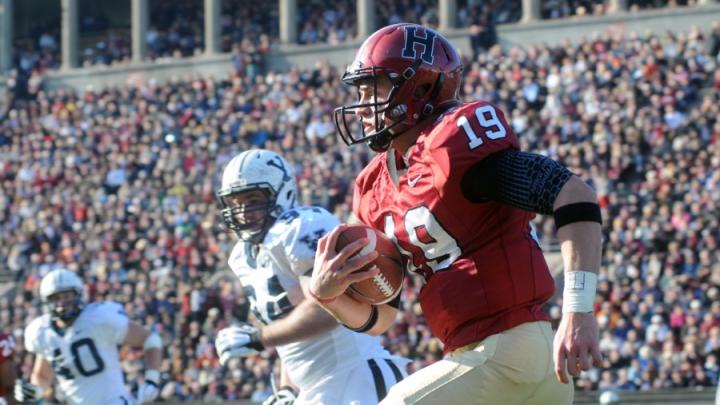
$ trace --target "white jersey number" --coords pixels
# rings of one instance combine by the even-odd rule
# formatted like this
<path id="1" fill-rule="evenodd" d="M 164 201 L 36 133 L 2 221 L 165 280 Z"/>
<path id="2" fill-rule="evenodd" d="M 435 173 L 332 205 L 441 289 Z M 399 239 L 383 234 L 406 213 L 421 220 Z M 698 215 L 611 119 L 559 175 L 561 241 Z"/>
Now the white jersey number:
<path id="1" fill-rule="evenodd" d="M 461 250 L 457 242 L 442 226 L 431 211 L 426 206 L 418 206 L 407 211 L 403 219 L 404 229 L 409 237 L 411 243 L 422 250 L 426 265 L 431 268 L 433 272 L 441 271 L 447 268 L 456 260 L 461 256 Z M 391 216 L 387 216 L 385 223 L 385 234 L 394 236 L 394 232 L 395 228 Z M 409 270 L 417 270 L 416 266 L 409 264 Z M 410 253 L 400 248 L 402 253 L 410 256 Z"/>
<path id="2" fill-rule="evenodd" d="M 505 128 L 500 120 L 494 107 L 490 105 L 482 105 L 475 110 L 475 115 L 480 125 L 484 130 L 484 134 L 488 139 L 493 140 L 504 138 L 507 132 Z M 471 125 L 469 119 L 465 116 L 460 116 L 457 121 L 457 127 L 463 129 L 469 140 L 469 148 L 474 149 L 479 146 L 483 145 L 484 141 L 476 134 Z"/>
<path id="3" fill-rule="evenodd" d="M 395 235 L 395 224 L 393 220 L 392 215 L 388 214 L 385 218 L 385 227 L 384 232 L 395 244 L 402 255 L 409 258 L 412 257 L 412 253 L 406 250 L 399 244 Z M 407 271 L 412 272 L 419 272 L 420 268 L 413 263 L 413 260 L 406 260 Z"/>
<path id="4" fill-rule="evenodd" d="M 257 284 L 249 284 L 244 286 L 244 292 L 250 301 L 252 310 L 256 318 L 264 324 L 268 324 L 277 319 L 283 316 L 294 308 L 288 297 L 287 293 L 283 288 L 277 276 L 273 274 L 269 277 L 265 279 L 265 283 Z"/>

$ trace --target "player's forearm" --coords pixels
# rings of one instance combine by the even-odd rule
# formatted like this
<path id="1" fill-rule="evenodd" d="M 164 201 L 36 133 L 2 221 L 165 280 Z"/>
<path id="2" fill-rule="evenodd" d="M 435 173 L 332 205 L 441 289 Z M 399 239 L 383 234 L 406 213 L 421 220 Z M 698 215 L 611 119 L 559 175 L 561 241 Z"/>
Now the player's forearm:
<path id="1" fill-rule="evenodd" d="M 321 335 L 337 326 L 337 321 L 325 311 L 310 300 L 304 300 L 287 316 L 272 323 L 266 326 L 261 329 L 261 340 L 264 346 L 268 347 L 283 345 L 315 337 Z"/>
<path id="2" fill-rule="evenodd" d="M 333 302 L 320 304 L 327 311 L 339 322 L 350 328 L 356 329 L 360 329 L 367 324 L 371 317 L 372 307 L 370 304 L 358 301 L 347 295 L 339 295 Z M 373 325 L 367 330 L 363 332 L 376 336 L 385 332 L 392 326 L 398 310 L 388 305 L 377 305 L 377 318 Z"/>
<path id="3" fill-rule="evenodd" d="M 159 348 L 144 349 L 144 355 L 143 359 L 144 363 L 145 370 L 159 370 L 161 365 L 161 352 Z"/>
<path id="4" fill-rule="evenodd" d="M 30 383 L 39 387 L 43 388 L 44 390 L 50 388 L 52 384 L 52 378 L 40 374 L 32 373 L 30 379 Z"/>
<path id="5" fill-rule="evenodd" d="M 602 239 L 599 208 L 594 191 L 577 177 L 573 176 L 564 186 L 554 202 L 555 218 L 558 231 L 564 268 L 563 313 L 584 314 L 592 312 L 596 294 L 597 276 L 600 267 Z"/>
<path id="6" fill-rule="evenodd" d="M 30 378 L 30 383 L 34 385 L 38 386 L 44 389 L 47 389 L 51 387 L 54 376 L 51 365 L 47 359 L 41 357 L 38 357 L 35 362 Z"/>
<path id="7" fill-rule="evenodd" d="M 579 222 L 566 225 L 558 230 L 558 238 L 560 241 L 561 252 L 563 260 L 564 272 L 581 270 L 597 274 L 600 268 L 601 252 L 601 228 L 600 224 L 592 222 Z"/>
<path id="8" fill-rule="evenodd" d="M 279 382 L 279 386 L 275 388 L 288 386 L 292 387 L 297 388 L 293 383 L 290 377 L 286 367 L 283 362 L 282 364 L 281 362 L 280 370 L 281 370 Z"/>
<path id="9" fill-rule="evenodd" d="M 601 224 L 597 222 L 587 221 L 569 223 L 558 228 L 558 238 L 560 242 L 564 268 L 566 272 L 579 270 L 591 272 L 597 274 L 600 268 L 602 239 Z M 597 203 L 597 198 L 593 190 L 574 175 L 562 188 L 554 203 L 554 210 L 578 203 Z"/>

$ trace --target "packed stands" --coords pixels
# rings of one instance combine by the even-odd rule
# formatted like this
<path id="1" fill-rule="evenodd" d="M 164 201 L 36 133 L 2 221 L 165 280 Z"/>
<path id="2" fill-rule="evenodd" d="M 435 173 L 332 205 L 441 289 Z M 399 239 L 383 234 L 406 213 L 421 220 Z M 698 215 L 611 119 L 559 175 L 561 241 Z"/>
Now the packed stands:
<path id="1" fill-rule="evenodd" d="M 147 59 L 188 57 L 201 53 L 204 47 L 203 26 L 203 0 L 153 0 L 150 4 L 150 21 L 145 40 L 148 48 Z M 262 49 L 277 45 L 279 40 L 278 1 L 257 2 L 251 7 L 244 6 L 243 0 L 225 0 L 221 2 L 220 39 L 222 52 L 231 52 L 237 45 L 246 48 L 254 44 Z M 324 44 L 336 45 L 356 38 L 357 32 L 354 3 L 335 0 L 317 0 L 298 3 L 298 43 L 303 45 Z M 84 43 L 80 51 L 80 66 L 111 65 L 127 63 L 131 61 L 129 24 L 110 23 L 107 15 L 100 10 L 93 12 L 82 12 L 79 30 Z M 20 73 L 28 76 L 34 71 L 54 70 L 60 67 L 60 18 L 47 18 L 36 21 L 28 31 L 15 39 L 14 63 Z M 494 27 L 499 24 L 512 23 L 521 20 L 522 5 L 520 0 L 502 1 L 487 1 L 459 0 L 457 6 L 457 27 Z M 398 1 L 376 0 L 377 23 L 381 26 L 402 21 L 414 21 L 436 28 L 439 22 L 437 0 L 412 0 Z M 541 4 L 541 18 L 549 19 L 606 14 L 610 3 L 606 0 L 574 0 L 570 1 L 544 0 Z M 694 5 L 696 1 L 629 0 L 627 4 L 631 12 L 646 9 Z"/>
<path id="2" fill-rule="evenodd" d="M 332 109 L 355 96 L 339 83 L 340 72 L 327 64 L 281 73 L 265 71 L 253 43 L 253 50 L 237 49 L 234 75 L 215 79 L 180 78 L 165 84 L 147 83 L 79 94 L 69 90 L 45 91 L 38 88 L 16 100 L 0 126 L 0 263 L 15 275 L 19 290 L 14 300 L 0 297 L 0 323 L 12 326 L 19 338 L 27 320 L 43 311 L 35 293 L 40 277 L 52 268 L 65 267 L 80 273 L 86 281 L 89 300 L 110 299 L 122 302 L 132 317 L 158 330 L 165 343 L 162 397 L 181 399 L 262 399 L 270 393 L 269 376 L 275 365 L 271 352 L 219 368 L 213 346 L 213 334 L 234 319 L 246 319 L 249 307 L 238 284 L 226 272 L 225 258 L 233 239 L 221 230 L 213 194 L 222 165 L 240 150 L 258 145 L 281 152 L 295 167 L 304 203 L 325 206 L 344 219 L 350 214 L 352 178 L 372 156 L 364 147 L 348 148 L 336 137 L 331 117 Z M 596 308 L 605 363 L 575 381 L 579 390 L 642 390 L 665 387 L 711 386 L 720 375 L 720 207 L 720 68 L 720 23 L 711 31 L 669 32 L 652 35 L 601 36 L 572 45 L 487 50 L 468 60 L 462 97 L 488 99 L 501 107 L 526 148 L 558 159 L 596 187 L 604 213 L 605 247 Z M 412 370 L 441 358 L 441 348 L 424 323 L 416 296 L 418 287 L 411 278 L 405 291 L 403 317 L 383 339 L 391 351 L 413 358 Z M 545 247 L 555 244 L 552 220 L 538 217 L 535 226 Z M 123 355 L 129 382 L 140 372 L 137 352 Z M 28 375 L 33 359 L 19 351 L 24 375 Z M 547 307 L 555 323 L 561 318 L 559 301 Z M 230 29 L 231 43 L 253 33 L 234 34 Z M 190 54 L 195 45 L 172 50 Z"/>

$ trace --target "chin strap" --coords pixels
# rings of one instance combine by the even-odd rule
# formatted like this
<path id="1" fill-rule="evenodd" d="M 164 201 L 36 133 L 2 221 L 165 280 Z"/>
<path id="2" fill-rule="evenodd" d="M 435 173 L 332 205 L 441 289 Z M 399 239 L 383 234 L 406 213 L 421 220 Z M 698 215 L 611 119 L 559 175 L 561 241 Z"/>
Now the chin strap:
<path id="1" fill-rule="evenodd" d="M 386 151 L 389 147 L 393 137 L 389 132 L 385 132 L 387 133 L 380 134 L 372 138 L 368 142 L 368 146 L 374 151 L 380 153 Z"/>

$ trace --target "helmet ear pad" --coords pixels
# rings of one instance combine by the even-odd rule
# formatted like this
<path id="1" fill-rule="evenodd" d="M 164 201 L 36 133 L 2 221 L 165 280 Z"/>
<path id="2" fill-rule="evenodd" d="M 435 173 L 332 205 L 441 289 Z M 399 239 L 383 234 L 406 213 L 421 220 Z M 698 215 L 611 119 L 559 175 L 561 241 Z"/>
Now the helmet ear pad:
<path id="1" fill-rule="evenodd" d="M 401 119 L 401 123 L 407 128 L 412 127 L 427 116 L 431 115 L 434 109 L 430 97 L 433 86 L 432 82 L 411 79 L 401 85 L 398 89 L 397 93 L 393 96 L 387 109 L 391 120 Z M 395 100 L 410 100 L 403 103 Z"/>

